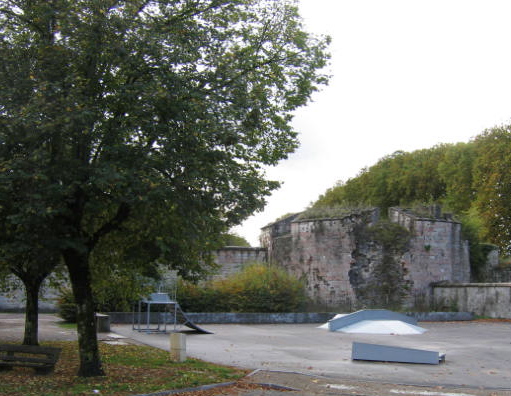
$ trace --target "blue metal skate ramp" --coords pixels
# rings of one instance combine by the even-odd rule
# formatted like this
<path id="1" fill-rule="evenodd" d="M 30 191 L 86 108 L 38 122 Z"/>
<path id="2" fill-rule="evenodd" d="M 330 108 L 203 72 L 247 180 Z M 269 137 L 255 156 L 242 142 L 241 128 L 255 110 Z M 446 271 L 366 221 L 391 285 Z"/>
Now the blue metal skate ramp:
<path id="1" fill-rule="evenodd" d="M 352 360 L 378 361 L 385 362 L 395 362 L 421 364 L 438 364 L 445 361 L 445 355 L 435 351 L 431 351 L 383 345 L 353 342 L 352 347 Z"/>

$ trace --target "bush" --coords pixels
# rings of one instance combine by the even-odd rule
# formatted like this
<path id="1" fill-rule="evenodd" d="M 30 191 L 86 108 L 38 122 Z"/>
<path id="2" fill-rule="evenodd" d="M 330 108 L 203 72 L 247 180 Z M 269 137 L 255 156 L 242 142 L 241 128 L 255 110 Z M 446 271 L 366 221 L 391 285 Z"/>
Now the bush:
<path id="1" fill-rule="evenodd" d="M 357 213 L 362 213 L 372 209 L 371 207 L 361 205 L 359 206 L 350 205 L 352 206 L 345 205 L 347 206 L 316 206 L 309 208 L 300 214 L 298 217 L 299 220 L 331 219 L 343 218 L 350 215 Z"/>
<path id="2" fill-rule="evenodd" d="M 96 312 L 128 312 L 132 311 L 135 303 L 140 300 L 141 296 L 148 295 L 151 290 L 154 289 L 154 285 L 150 283 L 148 279 L 138 277 L 131 273 L 122 274 L 113 272 L 106 276 L 95 281 L 92 286 L 94 298 L 94 308 Z M 57 305 L 58 313 L 61 318 L 68 322 L 76 323 L 76 306 L 73 293 L 71 289 L 67 288 L 61 290 Z"/>
<path id="3" fill-rule="evenodd" d="M 301 310 L 305 305 L 307 301 L 304 284 L 281 269 L 263 264 L 255 263 L 247 267 L 241 272 L 226 279 L 214 281 L 201 285 L 196 285 L 181 280 L 178 289 L 178 300 L 183 309 L 190 312 L 292 312 Z"/>
<path id="4" fill-rule="evenodd" d="M 95 310 L 98 312 L 128 312 L 132 310 L 135 303 L 140 300 L 142 296 L 147 296 L 154 288 L 155 282 L 149 279 L 137 275 L 137 273 L 128 270 L 124 271 L 115 270 L 106 273 L 102 276 L 95 278 L 92 286 L 94 297 Z"/>
<path id="5" fill-rule="evenodd" d="M 297 279 L 286 273 L 283 269 L 259 263 L 255 263 L 246 267 L 243 271 L 226 279 L 213 281 L 199 285 L 179 279 L 177 298 L 183 310 L 190 312 L 295 312 L 304 308 L 307 302 L 304 284 Z M 99 288 L 105 284 L 94 285 L 96 311 L 130 311 L 131 307 L 127 304 L 143 289 L 127 281 L 112 284 L 112 287 Z M 64 289 L 61 293 L 58 303 L 59 315 L 68 322 L 76 322 L 76 307 L 71 289 Z"/>
<path id="6" fill-rule="evenodd" d="M 65 320 L 66 322 L 75 323 L 77 319 L 77 313 L 76 306 L 73 294 L 71 289 L 62 289 L 60 295 L 60 296 L 57 302 L 58 314 L 61 318 Z"/>

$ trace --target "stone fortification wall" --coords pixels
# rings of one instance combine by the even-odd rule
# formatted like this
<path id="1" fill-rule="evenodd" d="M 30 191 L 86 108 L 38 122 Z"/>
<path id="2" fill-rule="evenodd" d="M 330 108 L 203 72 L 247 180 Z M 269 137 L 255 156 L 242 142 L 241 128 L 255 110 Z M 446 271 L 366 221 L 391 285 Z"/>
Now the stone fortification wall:
<path id="1" fill-rule="evenodd" d="M 241 270 L 245 264 L 253 262 L 267 262 L 267 249 L 258 247 L 247 247 L 227 246 L 214 252 L 214 261 L 219 267 L 218 272 L 212 278 L 224 278 L 230 275 L 241 271 Z"/>
<path id="2" fill-rule="evenodd" d="M 291 230 L 292 222 L 301 214 L 298 213 L 287 216 L 277 221 L 266 226 L 261 229 L 260 240 L 260 245 L 267 250 L 268 257 L 272 257 L 274 248 L 276 241 L 283 237 L 284 239 L 290 235 L 291 235 Z M 275 254 L 280 255 L 282 254 L 281 250 L 277 248 Z M 282 244 L 278 242 L 279 246 Z"/>
<path id="3" fill-rule="evenodd" d="M 356 219 L 350 218 L 341 219 L 306 221 L 295 222 L 292 226 L 292 248 L 290 249 L 289 260 L 285 265 L 288 271 L 298 277 L 306 277 L 308 294 L 313 300 L 323 302 L 329 305 L 333 305 L 353 297 L 353 291 L 350 285 L 348 274 L 352 259 L 351 253 L 354 249 L 353 229 Z"/>
<path id="4" fill-rule="evenodd" d="M 225 247 L 214 252 L 215 257 L 215 261 L 219 266 L 218 272 L 211 278 L 224 278 L 234 273 L 240 272 L 244 265 L 251 262 L 267 262 L 267 251 L 265 248 L 239 247 Z M 0 292 L 0 311 L 23 311 L 25 307 L 24 288 L 21 282 L 12 281 L 16 283 L 13 291 L 6 293 Z M 44 287 L 42 293 L 42 297 L 39 301 L 39 309 L 43 312 L 55 312 L 56 308 L 56 302 L 58 298 L 58 291 L 50 287 Z"/>
<path id="5" fill-rule="evenodd" d="M 412 289 L 416 292 L 427 290 L 432 282 L 448 281 L 457 282 L 470 282 L 470 270 L 468 241 L 462 240 L 461 231 L 461 224 L 451 220 L 439 218 L 422 218 L 399 208 L 389 208 L 389 219 L 393 222 L 400 225 L 409 230 L 412 236 L 409 251 L 403 255 L 403 260 L 412 275 L 414 285 Z"/>
<path id="6" fill-rule="evenodd" d="M 477 280 L 472 277 L 472 282 L 497 283 L 511 283 L 511 266 L 505 264 L 500 262 L 500 254 L 498 247 L 493 245 L 486 245 L 488 251 L 487 256 L 486 265 L 479 271 Z"/>
<path id="7" fill-rule="evenodd" d="M 298 219 L 296 215 L 292 215 L 264 228 L 261 236 L 262 248 L 242 247 L 226 247 L 215 252 L 215 261 L 220 267 L 215 277 L 224 278 L 239 271 L 248 263 L 258 261 L 280 265 L 296 276 L 306 281 L 308 294 L 315 302 L 332 307 L 346 306 L 355 308 L 370 307 L 377 303 L 396 303 L 402 301 L 410 306 L 417 297 L 429 299 L 431 295 L 431 284 L 437 282 L 470 282 L 468 243 L 461 238 L 461 225 L 435 212 L 432 218 L 422 218 L 404 210 L 392 208 L 389 212 L 390 221 L 401 226 L 409 231 L 410 236 L 403 248 L 393 249 L 380 240 L 370 237 L 376 235 L 373 227 L 378 220 L 378 209 L 371 209 L 332 219 Z M 23 305 L 21 295 L 8 299 L 0 293 L 0 309 L 5 308 L 19 309 Z"/>
<path id="8" fill-rule="evenodd" d="M 477 315 L 493 318 L 511 318 L 511 283 L 466 283 L 464 284 L 457 284 L 435 285 L 433 288 L 433 297 L 435 305 L 440 310 L 452 310 L 472 312 Z"/>
<path id="9" fill-rule="evenodd" d="M 332 306 L 349 304 L 360 307 L 372 305 L 379 301 L 390 303 L 402 302 L 410 306 L 416 297 L 431 299 L 431 283 L 442 281 L 457 282 L 470 282 L 468 243 L 461 238 L 461 224 L 446 218 L 421 218 L 400 209 L 391 209 L 389 213 L 390 221 L 401 226 L 409 231 L 409 240 L 403 249 L 393 249 L 382 242 L 366 239 L 377 218 L 377 208 L 336 219 L 290 220 L 283 226 L 271 225 L 263 228 L 263 238 L 270 262 L 280 265 L 296 276 L 306 281 L 308 294 L 315 302 Z M 288 229 L 288 233 L 280 233 L 275 231 Z"/>
<path id="10" fill-rule="evenodd" d="M 0 292 L 0 312 L 24 312 L 26 300 L 25 295 L 25 290 L 22 282 L 14 276 L 10 276 L 9 282 L 11 282 L 12 290 L 5 292 Z M 59 296 L 57 289 L 50 287 L 50 279 L 46 279 L 43 283 L 38 304 L 40 313 L 49 312 L 55 312 L 56 308 L 56 304 Z M 51 280 L 56 282 L 56 278 Z"/>
<path id="11" fill-rule="evenodd" d="M 270 262 L 280 265 L 293 275 L 306 281 L 308 295 L 316 302 L 332 306 L 349 303 L 354 299 L 354 292 L 350 284 L 349 273 L 353 260 L 352 252 L 357 248 L 354 231 L 356 227 L 369 222 L 375 218 L 376 209 L 362 213 L 349 215 L 342 218 L 332 219 L 295 220 L 291 222 L 288 234 L 274 237 L 269 239 L 268 248 Z"/>

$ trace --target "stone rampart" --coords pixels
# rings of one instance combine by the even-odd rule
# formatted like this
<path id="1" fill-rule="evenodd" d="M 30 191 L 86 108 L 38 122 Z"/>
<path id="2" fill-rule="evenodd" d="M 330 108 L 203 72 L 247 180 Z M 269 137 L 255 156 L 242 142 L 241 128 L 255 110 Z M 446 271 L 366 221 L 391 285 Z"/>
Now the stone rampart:
<path id="1" fill-rule="evenodd" d="M 349 278 L 350 267 L 353 261 L 352 253 L 356 249 L 355 228 L 375 218 L 375 209 L 363 213 L 353 214 L 341 218 L 329 219 L 311 219 L 295 220 L 290 223 L 288 234 L 280 234 L 272 239 L 268 247 L 270 262 L 280 265 L 293 275 L 306 281 L 307 292 L 313 301 L 330 306 L 350 306 L 355 297 Z"/>
<path id="2" fill-rule="evenodd" d="M 267 249 L 258 247 L 249 247 L 227 246 L 214 252 L 214 261 L 219 267 L 218 272 L 212 278 L 225 278 L 232 274 L 240 272 L 247 263 L 256 262 L 267 262 Z"/>
<path id="3" fill-rule="evenodd" d="M 410 238 L 405 252 L 391 251 L 376 241 L 363 240 L 361 236 L 368 234 L 362 231 L 376 223 L 378 210 L 373 209 L 356 213 L 337 219 L 304 219 L 286 218 L 284 225 L 269 225 L 263 229 L 263 240 L 266 245 L 270 262 L 280 265 L 293 275 L 306 281 L 308 295 L 315 302 L 329 306 L 348 306 L 362 307 L 367 304 L 371 305 L 383 297 L 389 303 L 401 301 L 410 306 L 418 296 L 428 302 L 431 296 L 431 284 L 435 282 L 470 282 L 470 270 L 468 243 L 461 238 L 461 224 L 448 218 L 421 218 L 403 210 L 392 208 L 389 212 L 389 220 L 409 230 Z M 388 285 L 387 290 L 375 290 L 385 281 Z M 400 295 L 390 296 L 395 291 Z M 378 297 L 377 291 L 383 295 Z"/>
<path id="4" fill-rule="evenodd" d="M 469 242 L 461 238 L 461 224 L 451 220 L 432 218 L 422 218 L 397 208 L 389 208 L 389 217 L 391 221 L 400 225 L 409 230 L 412 235 L 410 249 L 403 257 L 405 264 L 413 278 L 413 288 L 415 292 L 426 290 L 432 282 L 446 281 L 459 282 L 470 282 Z"/>

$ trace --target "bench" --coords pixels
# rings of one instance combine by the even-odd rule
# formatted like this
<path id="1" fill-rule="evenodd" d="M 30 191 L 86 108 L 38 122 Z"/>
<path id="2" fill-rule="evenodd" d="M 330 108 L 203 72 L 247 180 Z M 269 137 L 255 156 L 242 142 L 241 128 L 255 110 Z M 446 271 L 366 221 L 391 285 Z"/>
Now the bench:
<path id="1" fill-rule="evenodd" d="M 61 350 L 60 348 L 35 346 L 29 345 L 1 344 L 0 347 L 0 369 L 11 369 L 15 366 L 30 367 L 34 368 L 38 373 L 47 373 L 52 371 L 59 357 Z"/>

